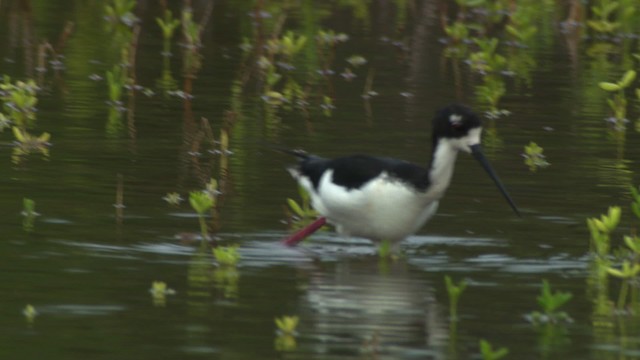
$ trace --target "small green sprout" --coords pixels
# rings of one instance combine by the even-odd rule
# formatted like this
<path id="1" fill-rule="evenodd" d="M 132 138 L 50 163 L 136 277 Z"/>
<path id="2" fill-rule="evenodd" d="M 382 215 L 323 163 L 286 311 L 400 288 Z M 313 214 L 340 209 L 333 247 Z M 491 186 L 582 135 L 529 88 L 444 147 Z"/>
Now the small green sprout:
<path id="1" fill-rule="evenodd" d="M 32 304 L 27 304 L 25 308 L 24 308 L 22 312 L 25 317 L 27 320 L 27 322 L 32 323 L 37 315 L 38 315 L 38 313 L 34 306 L 30 305 Z"/>
<path id="2" fill-rule="evenodd" d="M 621 214 L 621 208 L 617 206 L 610 206 L 607 214 L 601 215 L 600 219 L 596 218 L 587 218 L 587 224 L 591 234 L 592 246 L 598 256 L 604 257 L 609 254 L 610 246 L 610 234 L 617 226 L 620 220 Z"/>
<path id="3" fill-rule="evenodd" d="M 624 309 L 628 295 L 630 283 L 640 272 L 640 265 L 636 263 L 632 264 L 629 260 L 624 260 L 620 269 L 619 270 L 615 268 L 611 267 L 606 268 L 607 273 L 615 277 L 622 279 L 622 282 L 618 298 L 617 307 L 620 311 Z"/>
<path id="4" fill-rule="evenodd" d="M 31 199 L 27 198 L 23 198 L 23 208 L 22 215 L 24 216 L 23 223 L 23 229 L 27 232 L 31 232 L 34 228 L 35 218 L 40 215 L 40 214 L 35 211 L 35 201 Z"/>
<path id="5" fill-rule="evenodd" d="M 189 201 L 192 207 L 199 215 L 203 215 L 214 206 L 215 202 L 213 198 L 207 193 L 202 191 L 194 191 L 190 192 Z"/>
<path id="6" fill-rule="evenodd" d="M 546 167 L 550 165 L 550 163 L 546 161 L 545 157 L 543 153 L 543 148 L 536 144 L 536 143 L 532 141 L 527 145 L 525 146 L 523 156 L 525 159 L 525 165 L 528 166 L 530 171 L 535 172 L 538 168 L 542 168 Z"/>
<path id="7" fill-rule="evenodd" d="M 636 255 L 640 255 L 640 237 L 636 235 L 628 236 L 624 235 L 624 241 L 628 248 L 633 251 Z"/>
<path id="8" fill-rule="evenodd" d="M 509 352 L 508 348 L 504 347 L 494 350 L 491 344 L 485 339 L 481 339 L 479 343 L 480 345 L 480 349 L 483 360 L 497 360 L 502 358 L 506 356 Z"/>
<path id="9" fill-rule="evenodd" d="M 284 35 L 280 41 L 280 52 L 285 56 L 289 58 L 293 57 L 303 49 L 307 41 L 307 37 L 303 35 L 297 36 L 291 31 L 287 31 Z"/>
<path id="10" fill-rule="evenodd" d="M 212 249 L 213 255 L 217 262 L 222 266 L 227 266 L 231 267 L 236 266 L 240 258 L 240 254 L 238 250 L 239 245 L 234 245 L 232 246 L 219 246 Z"/>
<path id="11" fill-rule="evenodd" d="M 132 11 L 133 11 L 136 5 L 136 0 L 113 0 L 110 5 L 105 5 L 105 12 L 106 16 L 109 21 L 117 23 L 121 23 L 128 26 L 132 26 L 137 19 Z"/>
<path id="12" fill-rule="evenodd" d="M 384 259 L 388 258 L 392 256 L 392 248 L 391 241 L 385 239 L 385 240 L 381 241 L 378 247 L 377 251 L 380 258 Z"/>
<path id="13" fill-rule="evenodd" d="M 175 30 L 180 24 L 180 20 L 173 17 L 172 12 L 167 8 L 164 13 L 164 19 L 157 17 L 156 22 L 162 30 L 164 40 L 170 40 L 173 36 Z"/>
<path id="14" fill-rule="evenodd" d="M 176 294 L 176 291 L 168 287 L 166 283 L 161 281 L 153 281 L 151 287 L 149 291 L 152 296 L 153 300 L 153 304 L 156 306 L 166 306 L 166 295 L 172 295 Z"/>
<path id="15" fill-rule="evenodd" d="M 637 188 L 632 186 L 630 189 L 632 197 L 631 209 L 635 216 L 640 220 L 640 188 Z"/>
<path id="16" fill-rule="evenodd" d="M 199 220 L 202 235 L 204 240 L 208 239 L 208 234 L 207 225 L 204 217 L 205 213 L 211 209 L 215 204 L 214 198 L 207 193 L 202 191 L 194 191 L 190 193 L 189 200 L 191 207 L 197 212 Z"/>
<path id="17" fill-rule="evenodd" d="M 117 64 L 113 66 L 112 71 L 107 71 L 105 77 L 107 81 L 110 104 L 113 106 L 118 106 L 121 102 L 122 95 L 124 86 L 126 85 L 127 80 L 127 76 L 120 65 Z"/>
<path id="18" fill-rule="evenodd" d="M 615 93 L 611 98 L 607 99 L 607 103 L 613 112 L 614 116 L 610 120 L 615 126 L 615 130 L 624 130 L 624 125 L 628 120 L 626 119 L 627 107 L 627 100 L 625 94 L 625 89 L 629 87 L 632 84 L 636 77 L 636 72 L 633 70 L 628 70 L 618 82 L 600 82 L 599 84 L 600 88 L 608 92 Z"/>
<path id="19" fill-rule="evenodd" d="M 458 319 L 457 310 L 459 299 L 462 294 L 466 288 L 467 284 L 465 280 L 461 280 L 457 285 L 454 283 L 450 276 L 446 275 L 444 276 L 447 291 L 449 298 L 449 305 L 450 321 L 457 321 Z"/>
<path id="20" fill-rule="evenodd" d="M 294 336 L 286 334 L 281 334 L 277 336 L 275 341 L 274 346 L 277 351 L 283 352 L 292 351 L 296 349 L 297 345 L 296 339 Z"/>
<path id="21" fill-rule="evenodd" d="M 166 201 L 169 204 L 174 206 L 178 206 L 184 199 L 179 193 L 175 192 L 170 192 L 172 193 L 167 193 L 162 199 Z"/>
<path id="22" fill-rule="evenodd" d="M 193 13 L 191 9 L 185 8 L 182 13 L 182 27 L 183 35 L 187 41 L 190 48 L 198 48 L 201 44 L 201 37 L 200 26 L 197 22 L 193 20 Z"/>
<path id="23" fill-rule="evenodd" d="M 331 117 L 332 113 L 335 108 L 333 104 L 333 99 L 330 97 L 325 95 L 324 97 L 323 95 L 323 102 L 320 106 L 325 117 Z"/>
<path id="24" fill-rule="evenodd" d="M 310 195 L 303 187 L 299 186 L 298 191 L 301 200 L 300 204 L 291 198 L 287 198 L 286 200 L 289 208 L 293 214 L 292 215 L 290 221 L 293 225 L 294 228 L 301 228 L 309 224 L 314 221 L 318 217 L 318 213 L 312 208 L 311 203 Z"/>
<path id="25" fill-rule="evenodd" d="M 8 127 L 9 122 L 23 129 L 33 126 L 36 118 L 36 105 L 38 101 L 37 96 L 38 87 L 33 79 L 30 79 L 25 82 L 21 81 L 11 82 L 10 77 L 4 76 L 3 81 L 0 85 L 0 100 L 2 101 L 4 111 L 7 117 L 3 121 L 3 127 Z"/>
<path id="26" fill-rule="evenodd" d="M 562 311 L 558 311 L 558 309 L 570 300 L 573 295 L 569 292 L 564 292 L 560 291 L 552 292 L 551 287 L 548 281 L 544 278 L 541 293 L 537 298 L 537 302 L 542 309 L 542 312 L 535 311 L 530 314 L 530 320 L 534 323 L 547 323 L 568 322 L 572 321 L 568 314 Z"/>
<path id="27" fill-rule="evenodd" d="M 275 318 L 275 323 L 277 327 L 277 330 L 280 334 L 297 335 L 296 328 L 299 322 L 299 316 L 286 316 L 286 315 L 279 318 Z"/>
<path id="28" fill-rule="evenodd" d="M 460 21 L 455 21 L 454 23 L 445 27 L 445 31 L 447 35 L 453 43 L 457 44 L 469 38 L 469 30 L 467 26 L 464 22 Z"/>

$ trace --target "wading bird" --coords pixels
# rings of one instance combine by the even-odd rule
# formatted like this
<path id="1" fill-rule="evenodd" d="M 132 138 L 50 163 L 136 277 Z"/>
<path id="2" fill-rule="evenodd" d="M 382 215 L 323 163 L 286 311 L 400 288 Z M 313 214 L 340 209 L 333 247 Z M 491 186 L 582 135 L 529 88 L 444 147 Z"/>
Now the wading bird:
<path id="1" fill-rule="evenodd" d="M 466 106 L 453 104 L 438 111 L 433 119 L 432 140 L 432 158 L 427 168 L 402 160 L 392 158 L 357 155 L 328 159 L 309 154 L 300 150 L 285 151 L 299 158 L 298 165 L 288 168 L 289 172 L 310 195 L 312 205 L 322 217 L 283 241 L 287 246 L 293 246 L 328 222 L 334 225 L 339 234 L 367 238 L 375 242 L 389 241 L 394 246 L 421 228 L 435 213 L 439 203 L 451 181 L 456 159 L 459 152 L 471 153 L 480 163 L 495 183 L 516 214 L 520 216 L 518 209 L 487 160 L 483 154 L 480 143 L 482 130 L 480 118 Z"/>

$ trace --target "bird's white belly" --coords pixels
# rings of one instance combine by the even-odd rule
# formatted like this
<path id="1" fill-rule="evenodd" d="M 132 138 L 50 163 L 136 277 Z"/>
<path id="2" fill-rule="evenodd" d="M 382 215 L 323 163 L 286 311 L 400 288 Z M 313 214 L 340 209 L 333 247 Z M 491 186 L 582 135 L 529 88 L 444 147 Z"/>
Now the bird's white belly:
<path id="1" fill-rule="evenodd" d="M 338 231 L 347 235 L 358 236 L 376 240 L 382 240 L 399 241 L 414 233 L 435 213 L 438 203 L 436 198 L 429 198 L 428 194 L 415 191 L 409 186 L 399 181 L 392 180 L 385 176 L 374 179 L 358 189 L 347 189 L 332 182 L 332 172 L 328 171 L 321 178 L 317 193 L 312 192 L 312 199 L 314 207 L 331 222 L 335 224 Z"/>

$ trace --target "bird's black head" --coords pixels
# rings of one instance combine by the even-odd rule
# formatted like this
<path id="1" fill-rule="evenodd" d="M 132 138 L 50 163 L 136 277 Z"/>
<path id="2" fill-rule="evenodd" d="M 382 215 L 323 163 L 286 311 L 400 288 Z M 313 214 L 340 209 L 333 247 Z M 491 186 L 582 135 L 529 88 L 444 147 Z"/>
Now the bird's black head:
<path id="1" fill-rule="evenodd" d="M 460 150 L 470 152 L 469 146 L 479 143 L 480 139 L 481 125 L 481 120 L 470 108 L 463 105 L 453 104 L 439 110 L 436 114 L 433 120 L 433 127 L 432 131 L 433 145 L 435 147 L 441 139 L 448 139 L 455 143 Z"/>

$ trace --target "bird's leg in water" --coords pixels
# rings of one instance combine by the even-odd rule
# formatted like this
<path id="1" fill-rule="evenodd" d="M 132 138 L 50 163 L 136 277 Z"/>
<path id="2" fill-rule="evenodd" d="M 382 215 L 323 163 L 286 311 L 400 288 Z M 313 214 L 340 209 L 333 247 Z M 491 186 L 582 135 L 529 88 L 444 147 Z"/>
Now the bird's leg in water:
<path id="1" fill-rule="evenodd" d="M 305 238 L 312 234 L 326 224 L 326 217 L 320 217 L 313 222 L 307 226 L 288 237 L 281 242 L 287 246 L 295 246 L 301 241 Z"/>

